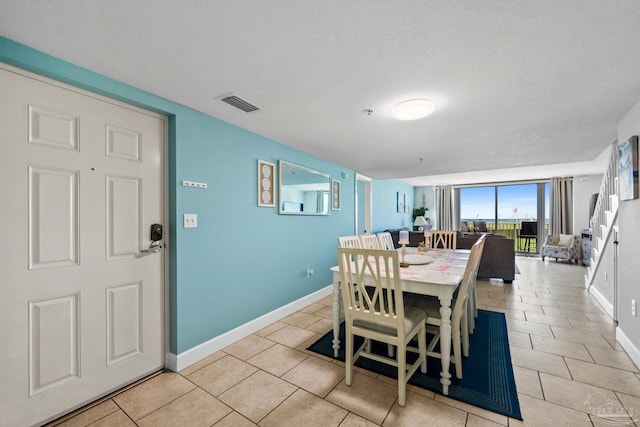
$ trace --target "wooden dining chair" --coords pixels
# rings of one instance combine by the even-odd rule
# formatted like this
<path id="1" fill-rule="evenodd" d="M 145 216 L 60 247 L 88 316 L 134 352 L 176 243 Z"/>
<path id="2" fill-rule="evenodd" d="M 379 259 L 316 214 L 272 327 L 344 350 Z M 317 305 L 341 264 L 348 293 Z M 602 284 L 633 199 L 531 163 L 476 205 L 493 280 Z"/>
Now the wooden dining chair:
<path id="1" fill-rule="evenodd" d="M 367 249 L 386 249 L 381 247 L 380 242 L 376 234 L 365 234 L 359 236 L 362 248 Z M 388 356 L 393 357 L 395 349 L 392 345 L 388 345 Z M 389 233 L 389 237 L 392 241 L 390 234 Z M 367 290 L 371 291 L 370 289 Z"/>
<path id="2" fill-rule="evenodd" d="M 362 248 L 362 246 L 361 239 L 356 235 L 352 236 L 346 236 L 338 237 L 339 243 L 339 247 L 344 248 Z M 356 289 L 356 294 L 358 291 L 356 287 Z"/>
<path id="3" fill-rule="evenodd" d="M 480 259 L 484 246 L 484 238 L 480 238 L 472 247 L 455 301 L 452 302 L 451 329 L 453 361 L 456 369 L 456 377 L 461 379 L 463 374 L 462 369 L 462 356 L 469 356 L 469 313 L 468 304 L 471 286 L 477 274 Z M 442 323 L 440 311 L 440 303 L 437 298 L 414 294 L 409 294 L 406 299 L 406 304 L 417 307 L 425 311 L 427 315 L 426 323 L 429 331 L 434 333 L 434 337 L 427 346 L 427 356 L 441 358 L 441 353 L 434 350 L 436 345 L 440 339 L 439 329 Z"/>
<path id="4" fill-rule="evenodd" d="M 360 237 L 356 235 L 354 236 L 348 236 L 338 237 L 339 242 L 339 246 L 343 248 L 360 248 L 362 247 Z"/>
<path id="5" fill-rule="evenodd" d="M 431 246 L 429 247 L 433 248 L 456 249 L 457 231 L 430 231 Z"/>
<path id="6" fill-rule="evenodd" d="M 391 233 L 387 232 L 380 232 L 382 233 L 377 233 L 377 237 L 379 241 L 380 247 L 381 249 L 390 250 L 394 250 L 395 248 L 393 240 Z"/>
<path id="7" fill-rule="evenodd" d="M 363 234 L 365 235 L 360 235 L 359 238 L 361 243 L 361 247 L 367 249 L 381 249 L 380 244 L 378 237 L 374 234 Z"/>
<path id="8" fill-rule="evenodd" d="M 469 290 L 468 313 L 467 317 L 468 319 L 468 324 L 469 334 L 473 334 L 475 327 L 475 320 L 478 316 L 477 301 L 477 274 L 481 260 L 482 254 L 483 253 L 486 236 L 484 233 L 475 244 L 480 244 L 480 252 L 478 256 L 476 269 L 475 274 L 471 283 L 471 289 Z"/>
<path id="9" fill-rule="evenodd" d="M 398 385 L 398 404 L 404 407 L 406 400 L 406 384 L 419 367 L 426 374 L 426 313 L 415 307 L 405 306 L 400 280 L 398 252 L 394 250 L 380 250 L 345 248 L 337 248 L 342 300 L 345 314 L 345 383 L 351 386 L 353 364 L 362 357 L 397 367 Z M 397 348 L 396 356 L 392 358 L 371 352 L 370 340 L 380 341 Z M 416 337 L 418 341 L 418 359 L 412 364 L 407 366 L 406 355 L 408 343 Z M 361 336 L 365 340 L 354 353 L 354 336 Z M 365 291 L 365 287 L 371 288 L 369 292 Z"/>

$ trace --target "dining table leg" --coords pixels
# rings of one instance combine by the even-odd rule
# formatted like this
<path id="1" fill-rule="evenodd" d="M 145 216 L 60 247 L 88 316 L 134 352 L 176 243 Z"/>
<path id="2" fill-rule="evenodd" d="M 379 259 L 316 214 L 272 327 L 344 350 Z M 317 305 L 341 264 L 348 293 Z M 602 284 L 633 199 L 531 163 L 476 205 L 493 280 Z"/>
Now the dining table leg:
<path id="1" fill-rule="evenodd" d="M 441 380 L 443 394 L 448 396 L 449 386 L 451 383 L 451 375 L 449 371 L 450 366 L 451 352 L 451 298 L 440 297 L 440 312 L 441 316 L 440 335 L 441 361 L 442 370 L 441 375 Z"/>
<path id="2" fill-rule="evenodd" d="M 334 351 L 334 357 L 338 358 L 338 354 L 340 347 L 339 331 L 340 321 L 340 292 L 339 283 L 334 282 L 333 287 L 333 311 L 332 315 L 333 323 L 333 334 L 332 347 Z"/>

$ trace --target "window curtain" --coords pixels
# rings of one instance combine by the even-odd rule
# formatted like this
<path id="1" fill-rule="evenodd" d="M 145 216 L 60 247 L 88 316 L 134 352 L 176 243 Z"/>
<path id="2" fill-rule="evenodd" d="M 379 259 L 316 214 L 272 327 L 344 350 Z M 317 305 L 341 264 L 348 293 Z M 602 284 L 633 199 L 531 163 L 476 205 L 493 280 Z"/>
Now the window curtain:
<path id="1" fill-rule="evenodd" d="M 551 178 L 551 234 L 573 234 L 572 227 L 572 178 Z"/>
<path id="2" fill-rule="evenodd" d="M 438 230 L 453 230 L 454 221 L 453 214 L 453 191 L 452 186 L 440 186 L 438 189 Z"/>

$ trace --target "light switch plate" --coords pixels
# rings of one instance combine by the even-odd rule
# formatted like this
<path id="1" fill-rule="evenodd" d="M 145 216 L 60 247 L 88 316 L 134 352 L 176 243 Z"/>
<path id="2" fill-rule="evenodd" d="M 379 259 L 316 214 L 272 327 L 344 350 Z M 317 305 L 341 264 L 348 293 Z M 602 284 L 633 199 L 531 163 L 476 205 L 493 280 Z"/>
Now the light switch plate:
<path id="1" fill-rule="evenodd" d="M 197 214 L 184 214 L 184 222 L 183 227 L 186 228 L 197 228 Z"/>

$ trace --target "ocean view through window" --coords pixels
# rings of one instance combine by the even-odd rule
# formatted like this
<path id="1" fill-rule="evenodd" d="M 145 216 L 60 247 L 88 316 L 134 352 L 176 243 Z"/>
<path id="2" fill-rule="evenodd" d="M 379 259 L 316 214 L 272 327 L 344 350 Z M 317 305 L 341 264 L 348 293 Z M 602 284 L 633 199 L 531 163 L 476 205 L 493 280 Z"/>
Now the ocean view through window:
<path id="1" fill-rule="evenodd" d="M 456 201 L 457 215 L 461 223 L 465 221 L 473 232 L 473 221 L 485 221 L 487 228 L 487 232 L 504 235 L 514 240 L 517 251 L 524 252 L 537 253 L 542 240 L 548 232 L 549 225 L 550 187 L 550 182 L 539 182 L 535 183 L 509 184 L 487 186 L 461 187 L 457 189 Z M 534 222 L 538 225 L 534 229 L 535 237 L 520 237 L 523 222 Z"/>

